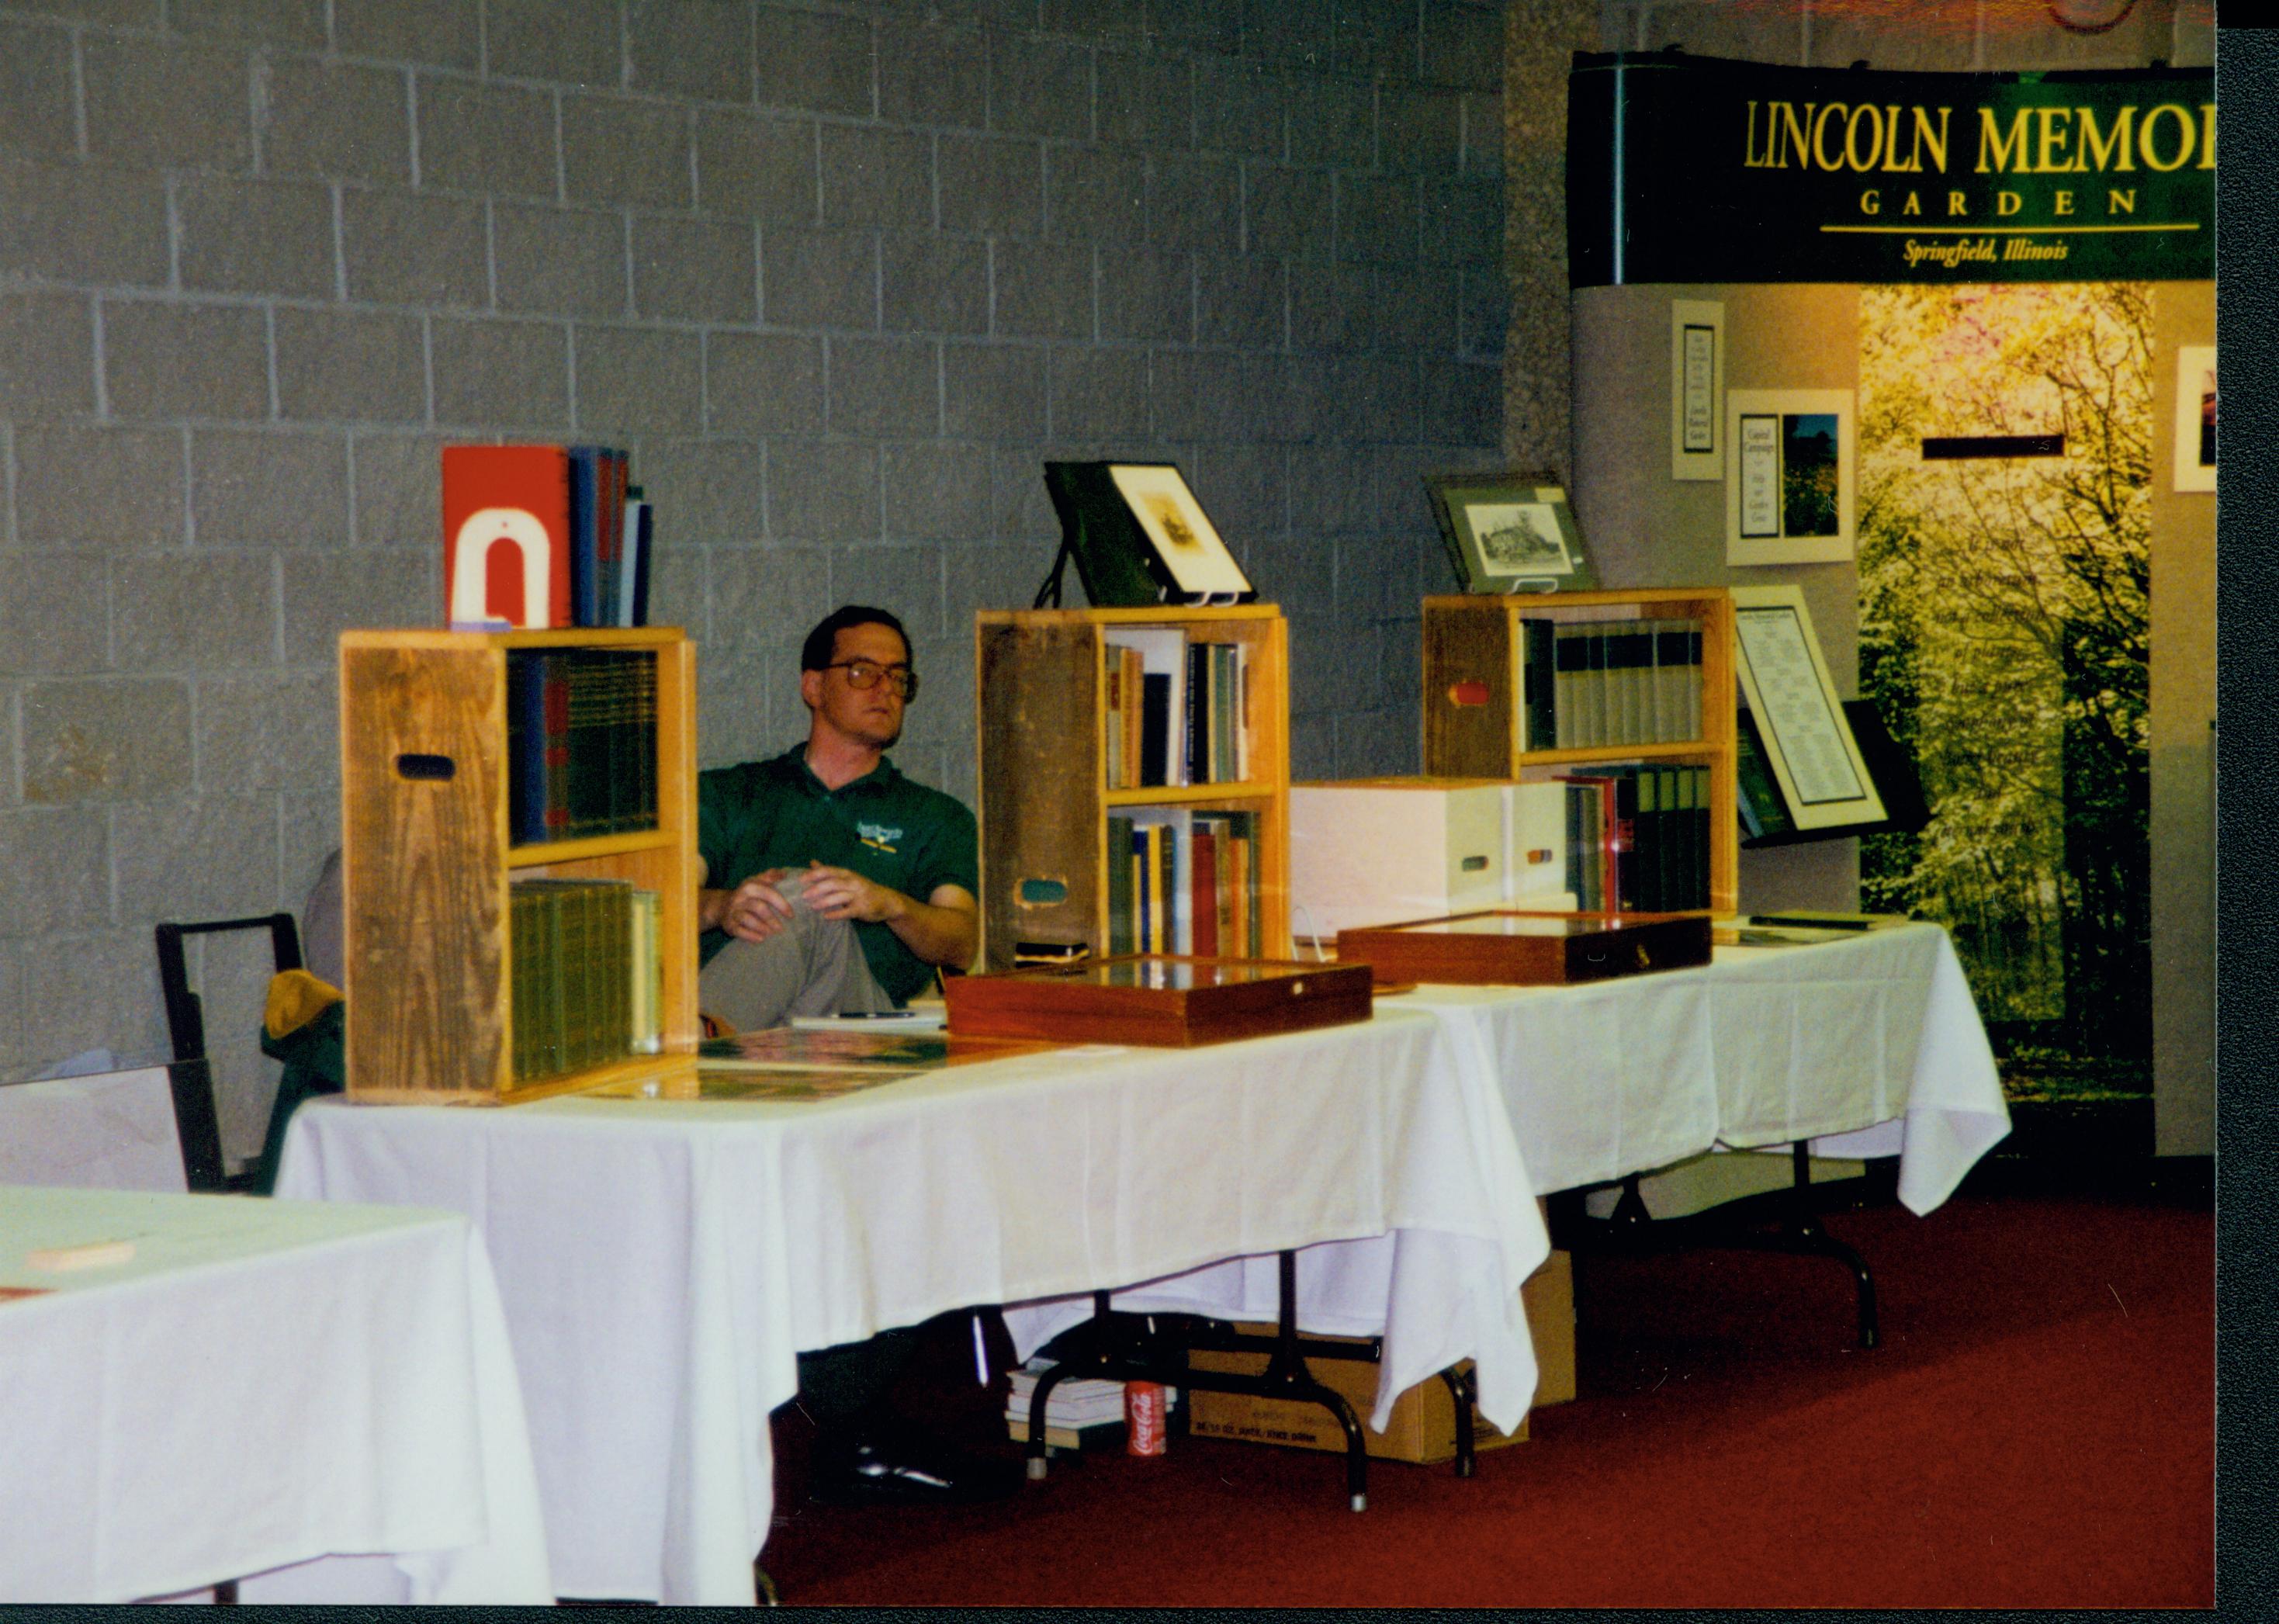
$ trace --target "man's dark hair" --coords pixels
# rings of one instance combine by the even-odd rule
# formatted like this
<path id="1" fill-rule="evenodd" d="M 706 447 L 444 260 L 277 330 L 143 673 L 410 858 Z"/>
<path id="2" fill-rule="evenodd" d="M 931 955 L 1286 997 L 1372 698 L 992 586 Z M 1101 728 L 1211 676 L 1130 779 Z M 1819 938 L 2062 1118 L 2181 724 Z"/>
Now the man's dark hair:
<path id="1" fill-rule="evenodd" d="M 854 604 L 843 606 L 825 617 L 807 636 L 802 652 L 802 670 L 818 670 L 828 668 L 833 656 L 837 634 L 843 630 L 871 624 L 883 624 L 896 632 L 904 643 L 906 660 L 910 655 L 911 643 L 904 626 L 893 613 L 880 609 Z"/>

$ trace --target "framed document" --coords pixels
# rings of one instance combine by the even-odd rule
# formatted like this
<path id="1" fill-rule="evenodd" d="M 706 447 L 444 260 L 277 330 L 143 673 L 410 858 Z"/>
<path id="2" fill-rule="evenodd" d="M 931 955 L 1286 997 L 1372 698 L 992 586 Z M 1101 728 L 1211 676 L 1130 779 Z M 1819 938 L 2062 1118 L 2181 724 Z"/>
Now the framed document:
<path id="1" fill-rule="evenodd" d="M 1679 481 L 1709 481 L 1725 477 L 1722 400 L 1724 356 L 1723 307 L 1722 302 L 1677 300 L 1671 303 L 1671 478 Z"/>
<path id="2" fill-rule="evenodd" d="M 2179 346 L 2177 362 L 2173 488 L 2179 492 L 2213 492 L 2216 490 L 2217 431 L 2216 349 L 2214 346 Z"/>
<path id="3" fill-rule="evenodd" d="M 1854 554 L 1856 450 L 1853 393 L 1845 390 L 1732 390 L 1725 395 L 1723 411 L 1729 565 L 1744 566 L 1848 560 Z"/>
<path id="4" fill-rule="evenodd" d="M 1550 592 L 1588 588 L 1596 583 L 1563 486 L 1554 472 L 1474 471 L 1423 475 L 1437 523 L 1461 587 L 1470 593 Z"/>
<path id="5" fill-rule="evenodd" d="M 1227 604 L 1252 601 L 1255 592 L 1175 464 L 1164 463 L 1047 462 L 1044 469 L 1047 486 L 1063 527 L 1062 553 L 1046 588 L 1057 602 L 1061 561 L 1073 558 L 1088 600 L 1095 607 L 1147 607 L 1160 604 Z"/>
<path id="6" fill-rule="evenodd" d="M 1751 715 L 1764 760 L 1797 831 L 1884 822 L 1888 815 L 1836 692 L 1799 586 L 1733 586 L 1736 665 L 1741 696 Z"/>

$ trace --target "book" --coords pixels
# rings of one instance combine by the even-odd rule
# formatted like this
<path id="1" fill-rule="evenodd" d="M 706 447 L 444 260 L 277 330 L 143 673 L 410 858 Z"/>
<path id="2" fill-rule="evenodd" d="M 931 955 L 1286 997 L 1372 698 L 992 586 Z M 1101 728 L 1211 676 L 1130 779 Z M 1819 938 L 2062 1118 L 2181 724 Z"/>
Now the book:
<path id="1" fill-rule="evenodd" d="M 572 624 L 571 572 L 571 477 L 568 454 L 563 447 L 548 445 L 449 445 L 441 451 L 441 492 L 446 623 L 460 629 L 491 630 L 564 627 Z"/>
<path id="2" fill-rule="evenodd" d="M 633 541 L 628 551 L 628 615 L 624 624 L 635 627 L 648 625 L 648 600 L 654 536 L 654 509 L 640 486 L 629 486 L 629 494 L 641 499 L 629 503 L 628 524 L 633 533 Z"/>

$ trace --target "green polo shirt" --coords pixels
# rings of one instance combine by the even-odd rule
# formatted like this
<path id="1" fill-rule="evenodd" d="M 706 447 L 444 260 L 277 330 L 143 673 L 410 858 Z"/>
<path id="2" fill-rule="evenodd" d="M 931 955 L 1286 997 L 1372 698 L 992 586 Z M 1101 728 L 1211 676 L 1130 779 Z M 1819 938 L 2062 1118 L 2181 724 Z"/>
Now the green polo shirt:
<path id="1" fill-rule="evenodd" d="M 826 789 L 807 767 L 803 743 L 772 759 L 702 772 L 698 777 L 698 844 L 711 888 L 731 888 L 755 873 L 816 862 L 848 869 L 924 903 L 941 885 L 954 885 L 978 895 L 977 823 L 971 812 L 952 796 L 908 779 L 884 756 L 871 772 L 834 790 Z M 855 928 L 870 969 L 882 987 L 900 1004 L 927 986 L 934 973 L 883 923 L 857 922 Z M 700 962 L 708 961 L 732 938 L 714 929 L 702 934 Z"/>

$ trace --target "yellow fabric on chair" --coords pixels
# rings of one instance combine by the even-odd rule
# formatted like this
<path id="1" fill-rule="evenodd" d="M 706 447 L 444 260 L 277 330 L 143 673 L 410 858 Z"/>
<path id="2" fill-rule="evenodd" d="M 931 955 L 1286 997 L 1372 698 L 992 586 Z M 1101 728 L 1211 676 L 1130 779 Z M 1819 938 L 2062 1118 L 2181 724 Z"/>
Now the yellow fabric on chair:
<path id="1" fill-rule="evenodd" d="M 264 1028 L 272 1040 L 281 1039 L 302 1029 L 333 1005 L 344 1001 L 344 992 L 305 970 L 296 969 L 276 972 L 270 982 L 265 1003 Z"/>

